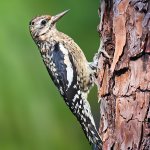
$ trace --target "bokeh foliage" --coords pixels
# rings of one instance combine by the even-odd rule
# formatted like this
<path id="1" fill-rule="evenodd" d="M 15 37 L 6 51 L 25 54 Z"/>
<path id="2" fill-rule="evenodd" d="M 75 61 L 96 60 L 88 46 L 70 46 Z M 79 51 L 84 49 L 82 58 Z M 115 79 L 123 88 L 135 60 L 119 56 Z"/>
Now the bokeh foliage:
<path id="1" fill-rule="evenodd" d="M 91 61 L 94 54 L 97 50 L 99 45 L 99 41 L 98 34 L 96 30 L 99 20 L 97 12 L 99 1 L 89 0 L 13 0 L 2 0 L 0 3 L 0 150 L 76 150 L 91 149 L 83 133 L 79 124 L 66 106 L 49 77 L 36 46 L 30 36 L 28 26 L 30 20 L 37 15 L 44 14 L 56 14 L 68 8 L 72 10 L 58 23 L 58 28 L 62 31 L 74 38 L 74 40 L 78 43 L 85 53 L 87 59 Z M 97 101 L 91 99 L 96 96 L 95 90 L 90 96 L 90 103 Z M 95 108 L 97 104 L 91 105 Z"/>

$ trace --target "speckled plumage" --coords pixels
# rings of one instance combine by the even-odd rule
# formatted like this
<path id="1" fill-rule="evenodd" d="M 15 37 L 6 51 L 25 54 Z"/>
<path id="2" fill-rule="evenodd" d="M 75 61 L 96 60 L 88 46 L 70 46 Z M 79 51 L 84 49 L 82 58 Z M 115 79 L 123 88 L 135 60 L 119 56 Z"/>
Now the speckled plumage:
<path id="1" fill-rule="evenodd" d="M 73 40 L 73 39 L 61 32 L 56 29 L 56 23 L 67 11 L 59 14 L 55 16 L 51 16 L 47 15 L 34 18 L 30 23 L 30 31 L 33 38 L 39 49 L 46 67 L 54 83 L 58 88 L 66 103 L 69 107 L 72 112 L 76 117 L 80 123 L 84 131 L 84 132 L 90 143 L 96 144 L 96 145 L 100 150 L 102 146 L 101 140 L 96 129 L 93 117 L 91 111 L 90 106 L 87 99 L 88 92 L 93 83 L 93 72 L 88 63 L 86 59 L 84 54 L 80 48 Z"/>

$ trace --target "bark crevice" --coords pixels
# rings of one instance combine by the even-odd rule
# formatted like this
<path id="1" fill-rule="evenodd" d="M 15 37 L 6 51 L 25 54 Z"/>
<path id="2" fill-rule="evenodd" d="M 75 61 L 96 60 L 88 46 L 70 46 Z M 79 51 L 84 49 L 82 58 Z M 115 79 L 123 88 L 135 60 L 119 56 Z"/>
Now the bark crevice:
<path id="1" fill-rule="evenodd" d="M 99 132 L 102 138 L 103 142 L 103 150 L 118 149 L 135 149 L 148 150 L 150 143 L 150 121 L 148 122 L 150 119 L 150 2 L 146 0 L 131 0 L 133 1 L 125 0 L 113 0 L 115 1 L 107 0 L 102 0 L 99 8 L 100 24 L 98 27 L 98 31 L 101 37 L 101 42 L 100 49 L 98 53 L 98 69 L 97 80 L 98 92 L 99 100 L 101 100 L 100 111 L 101 116 Z"/>

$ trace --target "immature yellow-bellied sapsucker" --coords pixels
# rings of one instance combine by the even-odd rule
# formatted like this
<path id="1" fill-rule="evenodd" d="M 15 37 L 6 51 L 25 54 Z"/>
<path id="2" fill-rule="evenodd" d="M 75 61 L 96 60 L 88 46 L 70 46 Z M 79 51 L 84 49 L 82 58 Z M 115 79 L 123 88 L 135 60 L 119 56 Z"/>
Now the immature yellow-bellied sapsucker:
<path id="1" fill-rule="evenodd" d="M 102 145 L 102 142 L 95 126 L 95 123 L 91 111 L 89 103 L 87 100 L 87 96 L 90 88 L 93 83 L 93 71 L 89 65 L 82 51 L 78 45 L 68 36 L 61 32 L 56 29 L 56 23 L 61 17 L 65 15 L 68 11 L 63 12 L 54 16 L 45 15 L 34 18 L 30 23 L 30 32 L 34 41 L 37 45 L 39 49 L 44 62 L 49 74 L 55 85 L 56 85 L 64 99 L 66 104 L 67 104 L 72 112 L 76 117 L 80 123 L 84 131 L 84 132 L 90 143 L 96 144 L 97 149 L 101 149 Z"/>

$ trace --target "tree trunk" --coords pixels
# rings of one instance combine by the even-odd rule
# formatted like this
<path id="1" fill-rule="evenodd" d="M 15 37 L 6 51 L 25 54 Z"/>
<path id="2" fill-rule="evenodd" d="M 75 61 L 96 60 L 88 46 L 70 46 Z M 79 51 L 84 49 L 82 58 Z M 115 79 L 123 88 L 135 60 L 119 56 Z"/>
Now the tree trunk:
<path id="1" fill-rule="evenodd" d="M 103 142 L 103 150 L 111 150 L 109 149 L 117 150 L 126 150 L 135 149 L 150 150 L 150 0 L 102 0 L 100 6 L 99 13 L 101 21 L 98 30 L 101 36 L 101 50 L 99 53 L 99 58 L 98 67 L 99 69 L 97 81 L 98 85 L 98 91 L 100 102 L 100 113 L 101 115 L 99 132 L 102 138 Z"/>

